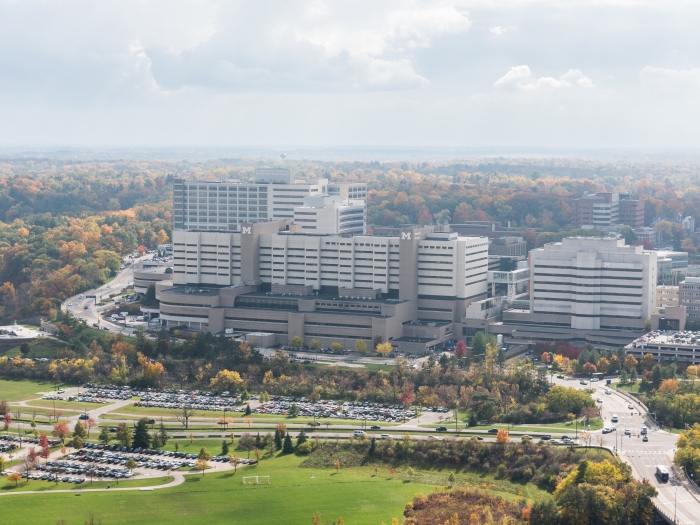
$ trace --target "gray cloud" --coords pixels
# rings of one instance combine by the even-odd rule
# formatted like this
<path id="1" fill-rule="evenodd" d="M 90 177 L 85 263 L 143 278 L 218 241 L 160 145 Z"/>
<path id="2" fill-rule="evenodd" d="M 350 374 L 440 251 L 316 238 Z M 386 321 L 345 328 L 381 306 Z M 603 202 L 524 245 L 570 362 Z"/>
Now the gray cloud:
<path id="1" fill-rule="evenodd" d="M 0 111 L 3 116 L 0 143 L 297 144 L 415 144 L 456 146 L 525 145 L 587 146 L 694 145 L 700 140 L 698 93 L 700 89 L 700 34 L 695 30 L 700 8 L 696 2 L 483 0 L 405 0 L 334 2 L 327 0 L 297 0 L 261 2 L 202 0 L 55 0 L 0 1 Z"/>

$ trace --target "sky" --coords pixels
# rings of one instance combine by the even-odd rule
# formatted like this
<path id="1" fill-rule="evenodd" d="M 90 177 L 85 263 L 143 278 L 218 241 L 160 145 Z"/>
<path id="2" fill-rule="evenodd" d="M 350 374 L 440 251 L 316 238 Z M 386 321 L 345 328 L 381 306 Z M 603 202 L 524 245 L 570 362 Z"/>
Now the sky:
<path id="1" fill-rule="evenodd" d="M 591 0 L 344 0 L 225 1 L 196 0 L 0 0 L 0 145 L 261 146 L 352 146 L 636 148 L 696 148 L 700 143 L 700 1 Z"/>

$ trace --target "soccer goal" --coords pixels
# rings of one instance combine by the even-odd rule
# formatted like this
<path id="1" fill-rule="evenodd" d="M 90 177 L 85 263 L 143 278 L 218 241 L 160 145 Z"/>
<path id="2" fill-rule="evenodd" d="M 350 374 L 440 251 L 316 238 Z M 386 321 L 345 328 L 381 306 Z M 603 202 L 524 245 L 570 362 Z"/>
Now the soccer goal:
<path id="1" fill-rule="evenodd" d="M 270 475 L 266 476 L 244 476 L 242 479 L 242 484 L 246 485 L 253 484 L 270 484 Z"/>

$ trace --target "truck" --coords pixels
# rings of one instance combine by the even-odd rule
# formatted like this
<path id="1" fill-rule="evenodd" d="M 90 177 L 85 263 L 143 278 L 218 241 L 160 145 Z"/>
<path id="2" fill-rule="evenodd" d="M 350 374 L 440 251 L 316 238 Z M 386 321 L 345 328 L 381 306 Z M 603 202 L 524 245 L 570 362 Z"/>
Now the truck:
<path id="1" fill-rule="evenodd" d="M 606 379 L 606 385 L 611 385 L 612 381 L 611 379 Z"/>

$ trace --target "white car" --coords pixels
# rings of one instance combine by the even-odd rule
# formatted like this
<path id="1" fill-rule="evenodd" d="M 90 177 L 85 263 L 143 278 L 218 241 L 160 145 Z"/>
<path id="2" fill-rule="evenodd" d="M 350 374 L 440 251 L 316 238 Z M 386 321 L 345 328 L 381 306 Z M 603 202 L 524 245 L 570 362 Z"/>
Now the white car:
<path id="1" fill-rule="evenodd" d="M 635 407 L 631 404 L 628 404 L 628 409 L 633 410 L 634 408 Z"/>
<path id="2" fill-rule="evenodd" d="M 73 305 L 73 303 L 71 302 L 66 306 L 72 307 Z"/>
<path id="3" fill-rule="evenodd" d="M 611 395 L 611 391 L 609 390 L 605 390 L 605 394 L 610 395 Z"/>
<path id="4" fill-rule="evenodd" d="M 603 402 L 602 398 L 597 398 L 597 400 L 595 400 L 599 403 L 602 403 Z"/>
<path id="5" fill-rule="evenodd" d="M 631 435 L 631 430 L 629 429 L 625 429 L 625 430 L 624 434 L 627 435 Z"/>
<path id="6" fill-rule="evenodd" d="M 593 378 L 589 381 L 592 383 L 595 382 L 599 382 L 599 379 L 597 378 Z"/>

